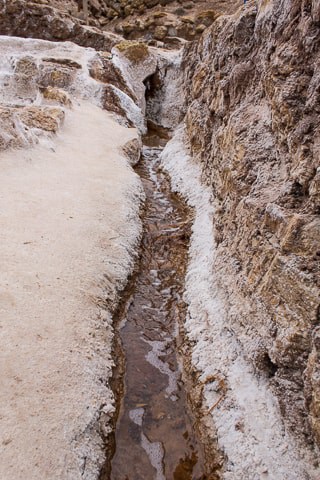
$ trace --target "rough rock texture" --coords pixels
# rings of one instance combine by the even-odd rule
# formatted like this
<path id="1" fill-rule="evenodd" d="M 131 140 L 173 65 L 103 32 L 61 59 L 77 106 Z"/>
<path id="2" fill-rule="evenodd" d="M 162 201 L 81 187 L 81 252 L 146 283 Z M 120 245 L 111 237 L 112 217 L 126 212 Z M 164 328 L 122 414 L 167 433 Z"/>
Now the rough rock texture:
<path id="1" fill-rule="evenodd" d="M 158 59 L 148 48 L 145 44 L 136 42 L 122 42 L 113 49 L 115 57 L 114 59 L 116 66 L 117 64 L 132 91 L 134 91 L 137 98 L 137 102 L 142 111 L 143 115 L 145 115 L 146 102 L 145 97 L 146 87 L 144 83 L 146 79 L 156 72 L 158 64 Z"/>
<path id="2" fill-rule="evenodd" d="M 227 310 L 225 327 L 239 344 L 246 359 L 253 364 L 257 374 L 266 379 L 279 400 L 282 414 L 286 424 L 302 444 L 320 445 L 320 349 L 319 284 L 320 238 L 320 92 L 320 2 L 315 0 L 266 0 L 255 4 L 250 2 L 232 16 L 221 16 L 203 35 L 200 41 L 187 46 L 184 51 L 184 85 L 186 104 L 185 124 L 193 156 L 201 166 L 203 182 L 211 187 L 215 204 L 214 231 L 216 250 L 214 261 L 215 277 Z"/>
<path id="3" fill-rule="evenodd" d="M 103 32 L 94 26 L 86 26 L 78 19 L 63 10 L 45 4 L 21 0 L 0 0 L 0 34 L 5 35 L 27 37 L 56 41 L 64 41 L 69 40 L 82 46 L 94 48 L 98 50 L 110 51 L 113 46 L 121 40 L 118 36 L 112 33 Z"/>
<path id="4" fill-rule="evenodd" d="M 109 9 L 113 10 L 116 15 L 125 17 L 133 14 L 134 13 L 144 13 L 146 9 L 151 8 L 157 5 L 167 5 L 173 2 L 173 0 L 123 0 L 121 1 L 117 0 L 102 0 Z"/>
<path id="5" fill-rule="evenodd" d="M 28 53 L 10 57 L 10 47 L 4 56 L 2 54 L 0 109 L 1 126 L 0 131 L 0 149 L 24 146 L 38 142 L 40 137 L 47 133 L 56 133 L 64 120 L 65 114 L 65 107 L 71 107 L 71 102 L 66 91 L 56 87 L 68 88 L 77 79 L 73 68 L 62 68 L 59 72 L 53 67 L 54 61 L 38 63 L 37 59 Z M 52 65 L 51 70 L 48 64 Z"/>
<path id="6" fill-rule="evenodd" d="M 129 161 L 130 165 L 134 166 L 138 163 L 141 157 L 142 143 L 141 139 L 134 138 L 136 139 L 131 140 L 124 145 L 122 149 L 122 152 Z"/>
<path id="7" fill-rule="evenodd" d="M 167 47 L 177 48 L 183 44 L 182 39 L 187 40 L 192 40 L 199 37 L 206 28 L 211 25 L 216 18 L 222 13 L 229 12 L 234 12 L 241 2 L 219 1 L 215 0 L 207 1 L 195 1 L 184 2 L 180 1 L 150 2 L 142 8 L 133 5 L 139 2 L 133 1 L 122 2 L 127 5 L 123 9 L 129 13 L 123 18 L 116 19 L 109 24 L 107 28 L 111 28 L 118 33 L 129 39 L 142 39 L 150 44 L 163 45 Z"/>
<path id="8" fill-rule="evenodd" d="M 143 115 L 139 107 L 136 95 L 132 92 L 119 68 L 112 62 L 111 55 L 103 52 L 99 53 L 92 49 L 83 49 L 71 43 L 53 43 L 45 41 L 25 40 L 15 38 L 3 37 L 0 44 L 0 49 L 4 49 L 0 71 L 0 117 L 2 121 L 0 128 L 0 149 L 23 146 L 37 143 L 40 137 L 46 132 L 55 133 L 63 122 L 65 110 L 72 107 L 71 95 L 84 99 L 92 99 L 98 105 L 115 114 L 118 121 L 127 126 L 138 125 L 141 130 L 144 125 Z"/>
<path id="9" fill-rule="evenodd" d="M 90 0 L 90 26 L 86 26 L 75 2 L 47 1 L 0 0 L 0 33 L 58 41 L 68 40 L 103 51 L 88 50 L 83 63 L 71 43 L 62 44 L 60 54 L 45 42 L 33 47 L 30 41 L 13 57 L 9 42 L 3 49 L 1 63 L 0 148 L 24 146 L 56 133 L 73 98 L 97 98 L 104 108 L 113 112 L 123 124 L 145 130 L 144 112 L 154 122 L 166 127 L 176 126 L 181 119 L 180 84 L 183 80 L 185 127 L 168 149 L 168 164 L 180 182 L 182 175 L 178 167 L 179 154 L 183 156 L 182 169 L 187 173 L 191 161 L 184 149 L 186 142 L 201 172 L 206 189 L 193 182 L 185 196 L 194 196 L 198 211 L 196 243 L 191 254 L 187 298 L 192 298 L 192 319 L 186 322 L 195 367 L 199 372 L 199 407 L 206 409 L 206 426 L 213 436 L 211 416 L 215 422 L 218 442 L 225 456 L 225 478 L 295 480 L 319 478 L 319 464 L 314 454 L 320 444 L 320 341 L 319 284 L 320 234 L 320 89 L 320 0 L 262 0 L 245 4 L 232 16 L 219 16 L 218 2 L 139 2 Z M 127 43 L 117 36 L 97 29 L 96 25 L 104 25 L 132 39 L 169 47 L 182 44 L 181 39 L 201 39 L 185 47 L 183 55 L 183 79 L 179 79 L 179 55 L 157 52 L 140 42 Z M 137 140 L 126 144 L 124 152 L 133 164 L 138 160 L 140 145 Z M 224 9 L 231 11 L 241 3 L 219 2 Z M 291 432 L 300 446 L 297 452 L 286 432 Z M 278 400 L 287 431 L 283 428 L 274 397 Z M 199 173 L 191 168 L 190 177 L 194 180 Z M 15 49 L 20 41 L 10 38 Z"/>
<path id="10" fill-rule="evenodd" d="M 183 96 L 180 92 L 182 87 L 181 64 L 181 51 L 163 51 L 158 56 L 158 65 L 154 74 L 148 77 L 145 82 L 146 88 L 146 114 L 150 127 L 156 126 L 159 135 L 161 132 L 159 127 L 166 129 L 175 129 L 183 119 Z"/>
<path id="11" fill-rule="evenodd" d="M 206 28 L 223 12 L 233 12 L 240 3 L 240 0 L 234 3 L 229 0 L 221 1 L 216 0 L 181 3 L 177 1 L 125 0 L 121 1 L 95 0 L 89 0 L 89 8 L 88 27 L 85 21 L 82 9 L 82 0 L 54 0 L 50 3 L 46 0 L 0 0 L 0 34 L 5 34 L 47 39 L 55 41 L 70 40 L 82 46 L 88 46 L 101 50 L 109 50 L 121 39 L 112 31 L 132 40 L 137 39 L 142 40 L 150 44 L 164 44 L 169 47 L 180 47 L 183 39 L 191 40 L 199 37 Z"/>

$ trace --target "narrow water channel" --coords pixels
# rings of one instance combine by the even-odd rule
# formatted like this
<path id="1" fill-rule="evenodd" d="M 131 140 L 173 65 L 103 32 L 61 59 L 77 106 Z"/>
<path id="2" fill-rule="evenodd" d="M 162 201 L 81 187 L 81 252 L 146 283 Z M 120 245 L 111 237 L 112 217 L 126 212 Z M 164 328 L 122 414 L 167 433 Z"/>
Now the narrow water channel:
<path id="1" fill-rule="evenodd" d="M 185 307 L 182 298 L 187 259 L 190 213 L 182 201 L 170 191 L 169 181 L 159 167 L 159 156 L 161 152 L 161 141 L 149 135 L 143 150 L 143 159 L 138 168 L 147 195 L 141 262 L 126 312 L 120 324 L 120 332 L 126 363 L 124 383 L 124 394 L 120 409 L 115 438 L 115 452 L 111 467 L 111 480 L 204 480 L 208 478 L 205 474 L 203 454 L 192 427 L 193 422 L 181 376 L 181 360 L 177 354 L 180 340 L 179 322 L 185 314 Z"/>

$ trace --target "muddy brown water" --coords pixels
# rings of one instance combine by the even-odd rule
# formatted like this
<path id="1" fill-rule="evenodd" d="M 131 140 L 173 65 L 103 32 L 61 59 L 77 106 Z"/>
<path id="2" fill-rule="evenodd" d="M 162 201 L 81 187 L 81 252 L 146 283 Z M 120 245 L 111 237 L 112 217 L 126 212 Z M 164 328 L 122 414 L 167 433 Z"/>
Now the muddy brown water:
<path id="1" fill-rule="evenodd" d="M 161 140 L 156 137 L 149 136 L 143 151 L 143 160 L 137 168 L 143 182 L 147 198 L 144 219 L 144 231 L 139 272 L 135 278 L 134 287 L 120 323 L 120 332 L 125 362 L 124 391 L 115 434 L 115 451 L 111 466 L 111 480 L 206 480 L 203 453 L 193 429 L 193 420 L 187 401 L 181 373 L 181 360 L 177 353 L 181 339 L 179 326 L 185 313 L 185 305 L 182 299 L 186 269 L 188 247 L 190 232 L 190 213 L 181 199 L 170 191 L 169 181 L 160 168 Z"/>

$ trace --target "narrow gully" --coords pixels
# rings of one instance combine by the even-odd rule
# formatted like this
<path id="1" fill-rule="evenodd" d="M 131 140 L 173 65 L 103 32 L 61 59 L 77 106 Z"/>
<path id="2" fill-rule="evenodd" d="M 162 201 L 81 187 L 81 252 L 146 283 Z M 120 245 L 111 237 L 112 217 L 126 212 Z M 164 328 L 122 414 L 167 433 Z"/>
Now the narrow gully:
<path id="1" fill-rule="evenodd" d="M 181 341 L 180 329 L 186 310 L 182 297 L 186 270 L 190 231 L 190 212 L 182 200 L 171 192 L 169 180 L 161 169 L 159 157 L 165 141 L 151 134 L 145 138 L 142 160 L 137 168 L 145 189 L 147 199 L 144 218 L 144 234 L 142 242 L 140 265 L 129 300 L 120 320 L 119 329 L 125 361 L 123 392 L 115 435 L 115 451 L 111 464 L 110 480 L 208 480 L 202 447 L 193 428 L 193 418 L 187 400 L 187 395 L 182 380 L 182 362 L 177 352 Z"/>

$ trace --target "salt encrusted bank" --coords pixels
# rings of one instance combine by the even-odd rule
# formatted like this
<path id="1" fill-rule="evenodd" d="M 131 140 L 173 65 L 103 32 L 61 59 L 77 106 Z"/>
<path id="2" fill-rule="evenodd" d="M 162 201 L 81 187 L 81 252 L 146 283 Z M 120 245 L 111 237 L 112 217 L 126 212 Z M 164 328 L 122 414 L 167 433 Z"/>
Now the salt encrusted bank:
<path id="1" fill-rule="evenodd" d="M 44 478 L 52 480 L 97 479 L 106 455 L 106 442 L 111 429 L 110 421 L 115 411 L 114 398 L 110 385 L 112 368 L 117 361 L 112 354 L 114 331 L 112 315 L 134 264 L 141 234 L 139 211 L 144 195 L 139 178 L 132 169 L 130 160 L 122 151 L 130 152 L 130 145 L 139 145 L 137 130 L 119 125 L 114 116 L 102 110 L 105 86 L 89 76 L 89 68 L 97 52 L 67 43 L 60 44 L 35 40 L 0 38 L 1 61 L 1 165 L 0 256 L 1 260 L 0 287 L 1 386 L 0 393 L 1 453 L 0 476 L 2 480 Z"/>
<path id="2" fill-rule="evenodd" d="M 258 377 L 248 362 L 226 318 L 226 296 L 216 282 L 215 266 L 216 248 L 213 235 L 214 211 L 212 191 L 201 182 L 201 168 L 191 156 L 184 124 L 180 125 L 163 151 L 161 158 L 164 169 L 169 173 L 173 190 L 179 192 L 194 210 L 194 218 L 189 255 L 189 262 L 186 279 L 185 300 L 188 306 L 188 313 L 185 324 L 186 336 L 191 345 L 192 363 L 199 375 L 198 382 L 205 385 L 203 391 L 204 397 L 203 414 L 206 418 L 206 426 L 210 435 L 218 440 L 218 448 L 222 450 L 225 460 L 223 478 L 228 479 L 240 478 L 244 480 L 267 478 L 289 480 L 299 480 L 307 478 L 318 479 L 318 470 L 312 467 L 314 459 L 308 450 L 300 449 L 291 435 L 285 430 L 277 399 L 272 393 L 266 380 Z"/>

